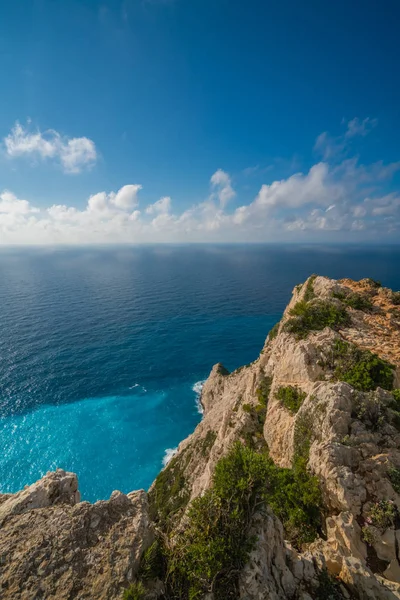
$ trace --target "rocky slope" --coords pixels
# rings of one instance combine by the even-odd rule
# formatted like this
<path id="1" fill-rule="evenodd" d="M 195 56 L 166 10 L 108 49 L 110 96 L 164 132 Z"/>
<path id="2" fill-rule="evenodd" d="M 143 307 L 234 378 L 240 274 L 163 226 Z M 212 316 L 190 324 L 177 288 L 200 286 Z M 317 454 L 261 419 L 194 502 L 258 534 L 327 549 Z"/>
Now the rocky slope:
<path id="1" fill-rule="evenodd" d="M 132 582 L 131 598 L 206 598 L 277 599 L 320 600 L 324 598 L 400 599 L 400 391 L 400 297 L 370 280 L 357 282 L 314 277 L 296 288 L 281 321 L 269 335 L 257 361 L 230 374 L 221 364 L 214 366 L 201 394 L 205 416 L 192 435 L 181 443 L 177 453 L 152 486 L 148 495 L 142 491 L 124 495 L 115 491 L 109 500 L 91 505 L 78 499 L 76 476 L 63 472 L 52 473 L 18 494 L 0 496 L 0 598 L 12 598 L 90 598 L 119 599 Z M 220 572 L 209 581 L 202 573 L 201 588 L 174 590 L 169 583 L 175 574 L 173 558 L 186 530 L 193 531 L 192 500 L 206 497 L 215 487 L 215 470 L 239 443 L 264 463 L 266 493 L 247 516 L 245 536 L 251 542 L 245 559 L 235 571 L 234 593 L 226 596 L 218 587 L 222 576 Z M 149 568 L 140 560 L 145 550 L 156 546 L 163 546 L 160 569 Z M 196 560 L 180 553 L 177 561 L 196 572 Z M 273 477 L 287 487 L 274 490 Z"/>

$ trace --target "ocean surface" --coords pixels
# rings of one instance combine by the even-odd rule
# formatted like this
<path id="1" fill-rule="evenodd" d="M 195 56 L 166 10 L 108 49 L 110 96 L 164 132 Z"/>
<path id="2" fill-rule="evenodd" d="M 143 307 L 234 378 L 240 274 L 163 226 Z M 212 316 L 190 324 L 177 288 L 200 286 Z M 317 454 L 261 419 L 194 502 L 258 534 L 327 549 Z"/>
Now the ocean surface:
<path id="1" fill-rule="evenodd" d="M 60 467 L 77 473 L 83 500 L 107 499 L 114 488 L 125 492 L 149 486 L 174 448 L 192 431 L 201 418 L 198 405 L 198 393 L 213 364 L 220 361 L 230 370 L 256 359 L 270 329 L 280 318 L 295 285 L 314 272 L 334 277 L 370 277 L 381 280 L 385 286 L 400 289 L 400 247 L 308 246 L 148 246 L 140 247 L 57 249 L 0 249 L 0 492 L 14 492 L 35 481 L 48 471 Z"/>

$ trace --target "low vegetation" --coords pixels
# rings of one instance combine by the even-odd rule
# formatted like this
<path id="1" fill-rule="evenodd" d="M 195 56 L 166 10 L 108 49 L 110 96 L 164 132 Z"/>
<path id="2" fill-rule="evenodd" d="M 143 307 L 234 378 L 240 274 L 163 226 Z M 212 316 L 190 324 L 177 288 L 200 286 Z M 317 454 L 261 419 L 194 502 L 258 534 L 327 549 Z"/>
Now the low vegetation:
<path id="1" fill-rule="evenodd" d="M 353 416 L 363 422 L 367 428 L 373 431 L 379 431 L 388 421 L 388 415 L 387 408 L 378 395 L 373 392 L 369 392 L 368 394 L 359 394 L 355 397 L 353 407 Z"/>
<path id="2" fill-rule="evenodd" d="M 307 302 L 311 301 L 315 296 L 314 289 L 314 282 L 317 276 L 317 275 L 313 274 L 315 275 L 310 276 L 306 284 L 306 286 L 303 298 L 304 301 Z"/>
<path id="3" fill-rule="evenodd" d="M 212 591 L 217 600 L 234 599 L 238 598 L 238 574 L 246 562 L 255 540 L 248 537 L 248 530 L 252 517 L 265 498 L 265 482 L 268 476 L 268 463 L 263 456 L 237 443 L 226 457 L 219 461 L 214 472 L 212 488 L 202 496 L 194 500 L 188 512 L 188 523 L 185 531 L 179 534 L 173 547 L 167 553 L 168 565 L 166 579 L 170 598 L 194 599 Z"/>
<path id="4" fill-rule="evenodd" d="M 388 475 L 393 488 L 394 489 L 396 493 L 400 494 L 400 469 L 394 468 L 396 467 L 391 467 L 388 471 Z"/>
<path id="5" fill-rule="evenodd" d="M 269 332 L 268 336 L 270 340 L 272 340 L 276 338 L 278 334 L 280 323 L 281 322 L 279 322 L 275 324 Z"/>
<path id="6" fill-rule="evenodd" d="M 275 394 L 280 403 L 293 414 L 297 412 L 307 395 L 307 394 L 297 387 L 288 386 L 286 387 L 279 387 Z"/>
<path id="7" fill-rule="evenodd" d="M 272 381 L 272 377 L 263 376 L 259 383 L 258 387 L 256 391 L 257 397 L 260 405 L 266 407 L 268 403 L 271 387 Z"/>
<path id="8" fill-rule="evenodd" d="M 346 293 L 340 291 L 336 292 L 333 292 L 333 297 L 339 300 L 351 308 L 367 312 L 371 311 L 373 308 L 373 304 L 369 298 L 365 295 L 360 294 L 355 292 Z"/>
<path id="9" fill-rule="evenodd" d="M 372 287 L 377 289 L 382 287 L 382 283 L 380 281 L 372 279 L 373 278 L 366 278 L 366 280 L 365 281 Z"/>
<path id="10" fill-rule="evenodd" d="M 146 596 L 146 590 L 143 584 L 139 581 L 134 583 L 127 589 L 123 593 L 122 600 L 144 600 Z"/>
<path id="11" fill-rule="evenodd" d="M 163 534 L 143 553 L 137 582 L 124 592 L 123 600 L 145 600 L 147 582 L 159 579 L 164 581 L 166 596 L 172 600 L 193 600 L 211 592 L 216 600 L 235 600 L 238 596 L 238 578 L 257 539 L 248 533 L 255 514 L 268 504 L 283 523 L 287 538 L 299 549 L 303 543 L 313 541 L 320 529 L 321 521 L 320 514 L 321 498 L 317 479 L 307 472 L 304 461 L 294 461 L 293 469 L 283 469 L 276 466 L 266 453 L 259 453 L 237 442 L 228 454 L 217 463 L 214 473 L 212 487 L 190 504 L 185 529 L 177 533 L 172 543 L 170 537 Z"/>
<path id="12" fill-rule="evenodd" d="M 375 390 L 378 386 L 389 391 L 393 388 L 393 374 L 394 366 L 367 350 L 362 350 L 354 345 L 342 340 L 335 340 L 335 341 L 323 365 L 333 370 L 333 374 L 335 379 L 346 382 L 361 391 L 368 391 Z"/>
<path id="13" fill-rule="evenodd" d="M 364 525 L 361 530 L 362 534 L 362 538 L 364 542 L 371 546 L 375 544 L 377 540 L 377 536 L 375 530 L 374 530 L 368 525 Z"/>
<path id="14" fill-rule="evenodd" d="M 284 327 L 286 331 L 293 334 L 299 339 L 305 338 L 312 331 L 321 330 L 327 327 L 334 329 L 338 329 L 342 327 L 346 327 L 350 325 L 350 318 L 345 308 L 338 303 L 328 300 L 316 300 L 310 303 L 303 300 L 299 302 L 291 309 L 290 314 L 291 318 L 286 322 Z"/>
<path id="15" fill-rule="evenodd" d="M 391 297 L 391 302 L 395 305 L 400 305 L 400 292 L 398 291 L 396 292 L 392 292 Z"/>
<path id="16" fill-rule="evenodd" d="M 168 464 L 165 469 L 160 472 L 156 479 L 152 488 L 149 493 L 149 505 L 150 517 L 157 523 L 161 521 L 165 523 L 172 517 L 186 506 L 189 499 L 189 494 L 186 488 L 186 482 L 184 474 L 184 469 L 187 459 L 187 455 L 185 451 L 173 459 Z"/>
<path id="17" fill-rule="evenodd" d="M 378 529 L 383 533 L 385 530 L 393 525 L 396 514 L 396 508 L 395 504 L 391 501 L 387 500 L 381 500 L 371 506 L 366 521 L 371 524 Z"/>

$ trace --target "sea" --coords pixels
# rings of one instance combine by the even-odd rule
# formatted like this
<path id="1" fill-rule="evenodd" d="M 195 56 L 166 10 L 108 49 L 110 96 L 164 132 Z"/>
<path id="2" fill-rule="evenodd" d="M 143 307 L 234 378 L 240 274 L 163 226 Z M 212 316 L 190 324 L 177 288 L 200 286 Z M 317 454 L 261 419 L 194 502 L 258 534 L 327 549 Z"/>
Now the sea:
<path id="1" fill-rule="evenodd" d="M 159 471 L 171 457 L 180 441 L 191 433 L 202 417 L 199 396 L 203 382 L 216 362 L 222 362 L 230 371 L 258 357 L 268 332 L 280 318 L 295 286 L 314 273 L 332 277 L 373 278 L 394 289 L 400 289 L 400 246 L 308 245 L 227 245 L 175 246 L 152 246 L 61 248 L 1 248 L 0 253 L 0 493 L 15 492 L 36 481 L 48 471 L 60 468 L 77 473 L 82 499 L 92 501 L 108 498 L 115 488 L 124 492 L 149 487 Z"/>

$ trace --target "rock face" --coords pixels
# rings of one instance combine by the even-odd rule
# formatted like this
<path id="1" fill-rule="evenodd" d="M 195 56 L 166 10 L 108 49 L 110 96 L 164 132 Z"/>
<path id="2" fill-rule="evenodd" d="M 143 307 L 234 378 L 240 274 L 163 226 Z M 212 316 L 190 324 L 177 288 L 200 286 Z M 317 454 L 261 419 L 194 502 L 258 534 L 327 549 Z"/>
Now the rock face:
<path id="1" fill-rule="evenodd" d="M 371 351 L 392 365 L 387 367 L 391 384 L 400 388 L 400 311 L 394 294 L 369 280 L 359 282 L 313 277 L 302 286 L 297 287 L 278 327 L 269 335 L 258 359 L 251 364 L 230 373 L 220 364 L 214 366 L 203 388 L 201 399 L 205 414 L 194 433 L 180 444 L 176 455 L 163 472 L 164 493 L 160 496 L 156 480 L 149 492 L 150 510 L 147 495 L 144 491 L 124 495 L 115 491 L 109 500 L 92 505 L 79 501 L 76 476 L 62 471 L 51 473 L 35 484 L 17 494 L 0 496 L 0 598 L 116 599 L 135 578 L 143 551 L 152 543 L 155 534 L 151 519 L 156 508 L 176 513 L 175 528 L 185 527 L 186 508 L 192 500 L 210 488 L 216 463 L 239 441 L 256 449 L 268 447 L 269 455 L 278 467 L 291 468 L 296 455 L 300 432 L 308 432 L 307 470 L 318 478 L 323 500 L 323 525 L 318 539 L 295 550 L 288 541 L 282 524 L 269 508 L 256 514 L 249 533 L 256 541 L 248 562 L 239 577 L 240 600 L 320 600 L 324 598 L 349 598 L 381 600 L 400 599 L 400 409 L 391 390 L 370 384 L 364 371 L 345 377 L 345 370 L 354 363 L 357 351 L 357 360 L 367 360 L 371 373 L 381 381 L 382 364 L 365 351 Z M 333 310 L 346 310 L 346 319 L 331 327 L 311 327 L 306 335 L 296 336 L 288 326 L 298 303 L 319 305 L 327 301 Z M 302 402 L 290 410 L 278 393 L 283 387 L 297 390 Z M 255 420 L 260 390 L 267 383 L 268 395 L 264 421 Z M 320 574 L 329 573 L 337 583 L 334 592 L 324 589 Z"/>
<path id="2" fill-rule="evenodd" d="M 109 500 L 95 503 L 79 502 L 76 475 L 59 470 L 48 474 L 35 484 L 14 495 L 10 495 L 0 506 L 1 513 L 0 546 L 0 597 L 5 600 L 10 599 L 32 600 L 38 598 L 59 600 L 76 598 L 89 599 L 120 599 L 123 590 L 132 580 L 138 567 L 141 555 L 154 539 L 148 515 L 147 496 L 143 490 L 126 495 L 115 491 Z"/>

